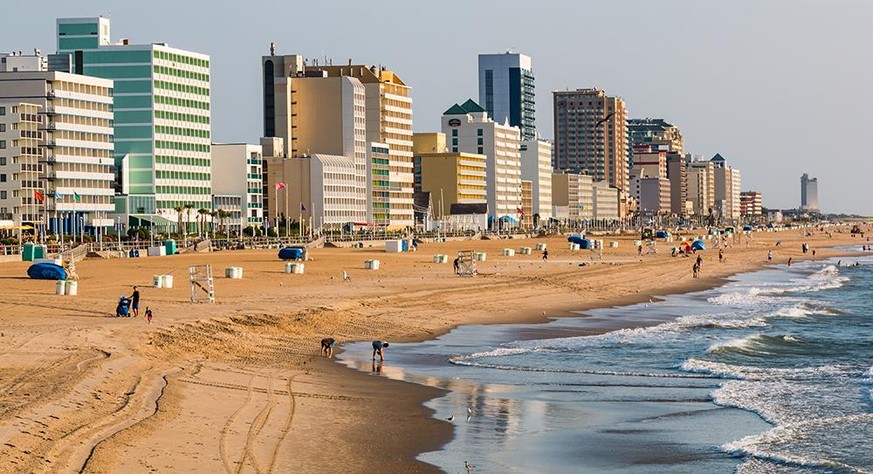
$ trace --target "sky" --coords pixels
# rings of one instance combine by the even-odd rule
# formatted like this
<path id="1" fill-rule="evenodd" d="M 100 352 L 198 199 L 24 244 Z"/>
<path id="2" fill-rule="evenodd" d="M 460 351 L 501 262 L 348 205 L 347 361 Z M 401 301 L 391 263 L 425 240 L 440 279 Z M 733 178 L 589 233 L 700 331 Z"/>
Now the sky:
<path id="1" fill-rule="evenodd" d="M 415 131 L 438 131 L 440 114 L 456 102 L 478 98 L 477 54 L 513 50 L 531 56 L 536 82 L 538 131 L 544 138 L 552 138 L 552 90 L 597 87 L 625 99 L 630 118 L 661 117 L 682 128 L 686 151 L 708 157 L 720 152 L 742 175 L 742 189 L 762 191 L 765 208 L 798 208 L 801 173 L 819 178 L 819 198 L 823 211 L 873 215 L 873 200 L 860 198 L 873 174 L 873 160 L 866 159 L 865 132 L 873 104 L 873 62 L 869 56 L 873 38 L 873 2 L 862 0 L 735 0 L 728 2 L 701 0 L 524 1 L 508 0 L 377 1 L 157 0 L 42 0 L 36 9 L 30 1 L 5 4 L 0 51 L 55 52 L 55 18 L 105 16 L 111 18 L 113 41 L 128 37 L 132 43 L 166 42 L 175 47 L 210 54 L 212 63 L 213 141 L 255 143 L 262 134 L 260 60 L 274 40 L 278 54 L 301 54 L 309 58 L 331 58 L 334 63 L 381 64 L 395 71 L 412 89 Z"/>

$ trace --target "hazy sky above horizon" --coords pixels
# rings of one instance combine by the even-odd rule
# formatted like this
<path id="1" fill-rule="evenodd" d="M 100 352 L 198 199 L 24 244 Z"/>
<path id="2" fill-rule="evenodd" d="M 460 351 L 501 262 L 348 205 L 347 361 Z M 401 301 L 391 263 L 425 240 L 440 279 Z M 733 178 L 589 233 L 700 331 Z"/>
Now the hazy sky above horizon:
<path id="1" fill-rule="evenodd" d="M 55 52 L 55 18 L 105 15 L 112 19 L 112 39 L 130 38 L 133 43 L 167 42 L 171 46 L 209 54 L 212 59 L 213 140 L 220 142 L 256 142 L 262 133 L 260 57 L 267 54 L 270 41 L 276 41 L 278 54 L 302 54 L 309 58 L 332 58 L 335 65 L 348 62 L 382 64 L 392 69 L 413 89 L 415 131 L 437 131 L 441 113 L 454 103 L 477 97 L 477 54 L 514 50 L 531 56 L 537 84 L 537 128 L 545 138 L 553 136 L 551 90 L 597 86 L 626 100 L 630 117 L 662 117 L 682 128 L 687 151 L 709 157 L 718 152 L 742 173 L 742 188 L 762 191 L 765 207 L 788 208 L 799 206 L 799 176 L 805 172 L 819 178 L 819 198 L 824 211 L 873 215 L 873 201 L 860 198 L 873 172 L 873 162 L 864 159 L 864 124 L 873 100 L 873 70 L 869 50 L 873 42 L 873 2 L 861 0 L 744 0 L 725 2 L 693 0 L 571 1 L 490 1 L 446 0 L 437 2 L 331 1 L 177 1 L 44 0 L 36 8 L 23 1 L 4 5 L 4 26 L 0 33 L 0 51 Z"/>

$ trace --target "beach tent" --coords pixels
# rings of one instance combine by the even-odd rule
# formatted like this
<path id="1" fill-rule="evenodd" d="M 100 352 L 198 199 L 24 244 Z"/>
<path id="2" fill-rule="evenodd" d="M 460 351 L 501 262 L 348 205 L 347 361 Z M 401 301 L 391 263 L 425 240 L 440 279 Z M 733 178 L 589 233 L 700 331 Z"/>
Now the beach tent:
<path id="1" fill-rule="evenodd" d="M 691 245 L 692 250 L 706 250 L 705 245 L 705 243 L 701 240 L 695 240 Z"/>
<path id="2" fill-rule="evenodd" d="M 661 231 L 657 231 L 655 234 L 655 238 L 663 238 L 665 239 L 670 237 L 670 236 L 669 232 L 662 230 Z"/>
<path id="3" fill-rule="evenodd" d="M 581 247 L 582 243 L 582 242 L 586 240 L 583 235 L 579 234 L 573 234 L 568 237 L 568 242 L 573 243 L 579 244 Z"/>
<path id="4" fill-rule="evenodd" d="M 750 225 L 744 225 L 743 227 L 743 231 L 752 231 L 753 229 L 754 228 Z"/>
<path id="5" fill-rule="evenodd" d="M 33 279 L 52 280 L 66 280 L 67 275 L 63 267 L 53 263 L 38 263 L 30 266 L 27 271 L 28 276 Z"/>
<path id="6" fill-rule="evenodd" d="M 518 222 L 517 219 L 514 218 L 508 215 L 504 215 L 499 218 L 500 222 L 505 223 L 510 223 L 514 224 Z"/>
<path id="7" fill-rule="evenodd" d="M 579 244 L 581 249 L 590 249 L 591 247 L 591 240 L 586 239 L 584 239 L 579 242 Z"/>
<path id="8" fill-rule="evenodd" d="M 690 242 L 684 241 L 679 244 L 680 249 L 685 252 L 689 252 L 692 250 Z"/>

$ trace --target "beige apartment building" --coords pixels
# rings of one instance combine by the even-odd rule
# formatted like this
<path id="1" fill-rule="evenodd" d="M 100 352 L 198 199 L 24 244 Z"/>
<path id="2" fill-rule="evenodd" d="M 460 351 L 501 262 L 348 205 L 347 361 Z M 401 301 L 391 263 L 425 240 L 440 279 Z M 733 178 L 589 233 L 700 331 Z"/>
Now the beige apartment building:
<path id="1" fill-rule="evenodd" d="M 114 146 L 112 80 L 52 71 L 0 72 L 0 101 L 8 114 L 16 106 L 19 125 L 8 123 L 5 132 L 7 148 L 12 145 L 20 156 L 6 155 L 0 147 L 0 156 L 5 159 L 8 179 L 14 182 L 25 178 L 26 186 L 16 192 L 7 192 L 7 199 L 13 199 L 5 206 L 10 214 L 27 214 L 23 221 L 32 221 L 44 210 L 50 232 L 87 233 L 100 237 L 107 227 L 112 227 L 116 222 L 108 215 L 114 211 L 115 178 L 113 154 Z M 43 208 L 33 207 L 34 188 L 43 188 Z M 39 130 L 33 130 L 33 106 L 39 107 Z M 34 139 L 38 139 L 41 149 L 33 150 Z M 35 168 L 39 173 L 39 183 L 33 182 Z M 34 157 L 38 158 L 38 164 L 33 163 Z M 13 146 L 16 140 L 22 146 Z"/>
<path id="2" fill-rule="evenodd" d="M 413 226 L 412 145 L 412 102 L 409 96 L 410 88 L 392 71 L 375 66 L 357 65 L 339 66 L 310 64 L 300 55 L 277 56 L 271 49 L 271 55 L 262 58 L 264 81 L 264 133 L 266 137 L 279 137 L 285 139 L 285 152 L 288 157 L 310 156 L 316 153 L 347 156 L 354 160 L 363 194 L 359 198 L 364 199 L 369 210 L 366 222 L 397 228 Z"/>
<path id="3" fill-rule="evenodd" d="M 560 221 L 569 222 L 576 222 L 582 220 L 589 220 L 594 218 L 594 190 L 592 176 L 567 171 L 552 174 L 552 197 L 553 207 L 552 216 Z"/>
<path id="4" fill-rule="evenodd" d="M 681 131 L 678 127 L 659 118 L 645 118 L 641 119 L 628 119 L 628 130 L 634 152 L 636 154 L 636 147 L 642 145 L 654 150 L 669 152 L 683 153 L 684 142 Z"/>
<path id="5" fill-rule="evenodd" d="M 741 218 L 740 209 L 741 177 L 739 170 L 733 168 L 727 165 L 725 160 L 720 154 L 716 154 L 710 161 L 713 165 L 714 179 L 714 201 L 716 210 L 720 213 L 721 217 L 729 221 Z"/>
<path id="6" fill-rule="evenodd" d="M 450 151 L 473 153 L 487 156 L 486 174 L 486 187 L 489 218 L 494 222 L 500 222 L 501 227 L 518 225 L 521 214 L 521 175 L 520 128 L 496 123 L 488 117 L 485 109 L 471 99 L 461 104 L 455 104 L 442 115 L 442 131 L 446 134 L 447 146 Z"/>
<path id="7" fill-rule="evenodd" d="M 521 173 L 522 179 L 531 181 L 532 187 L 532 212 L 539 217 L 538 223 L 546 223 L 552 216 L 552 167 L 551 163 L 552 147 L 550 142 L 542 140 L 526 140 L 521 143 Z"/>
<path id="8" fill-rule="evenodd" d="M 555 135 L 555 168 L 561 170 L 581 171 L 591 176 L 595 182 L 603 181 L 619 190 L 621 204 L 619 213 L 623 214 L 628 211 L 629 203 L 627 198 L 629 179 L 628 170 L 630 160 L 628 142 L 627 115 L 625 101 L 618 97 L 607 96 L 603 90 L 592 88 L 553 92 Z"/>
<path id="9" fill-rule="evenodd" d="M 762 194 L 758 191 L 751 191 L 740 192 L 740 212 L 742 217 L 753 217 L 762 215 Z"/>
<path id="10" fill-rule="evenodd" d="M 522 180 L 521 183 L 522 197 L 521 204 L 522 214 L 521 223 L 524 228 L 532 228 L 534 224 L 533 219 L 534 212 L 533 211 L 533 183 L 529 180 Z"/>
<path id="11" fill-rule="evenodd" d="M 442 133 L 417 133 L 413 135 L 414 145 L 414 174 L 415 192 L 430 192 L 433 206 L 433 216 L 441 221 L 450 211 L 452 204 L 486 203 L 486 155 L 470 153 L 446 151 L 446 135 Z"/>
<path id="12" fill-rule="evenodd" d="M 39 105 L 20 102 L 10 102 L 2 101 L 0 105 L 0 228 L 10 229 L 20 231 L 22 225 L 36 226 L 45 223 L 45 200 L 36 199 L 37 193 L 46 194 L 42 160 L 43 156 L 42 143 L 43 116 Z"/>
<path id="13" fill-rule="evenodd" d="M 709 215 L 710 211 L 715 211 L 715 175 L 713 162 L 708 161 L 690 161 L 687 165 L 687 170 L 688 198 L 692 203 L 692 209 L 694 215 L 705 216 Z"/>

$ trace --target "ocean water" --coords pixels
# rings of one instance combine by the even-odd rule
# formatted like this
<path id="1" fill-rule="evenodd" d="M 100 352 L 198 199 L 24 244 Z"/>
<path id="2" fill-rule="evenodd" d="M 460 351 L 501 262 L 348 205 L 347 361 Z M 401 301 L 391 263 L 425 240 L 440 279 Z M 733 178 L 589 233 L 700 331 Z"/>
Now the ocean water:
<path id="1" fill-rule="evenodd" d="M 455 438 L 441 450 L 422 454 L 419 458 L 448 472 L 465 472 L 464 460 L 477 466 L 474 472 L 691 472 L 790 473 L 873 472 L 873 258 L 866 257 L 820 262 L 798 262 L 790 268 L 782 266 L 737 276 L 720 288 L 637 305 L 591 311 L 587 317 L 558 319 L 541 325 L 463 326 L 431 342 L 390 345 L 384 365 L 372 364 L 369 344 L 348 345 L 340 360 L 370 373 L 448 389 L 448 395 L 427 402 L 441 419 L 454 416 Z M 592 328 L 621 328 L 633 323 L 642 326 L 589 336 Z"/>

